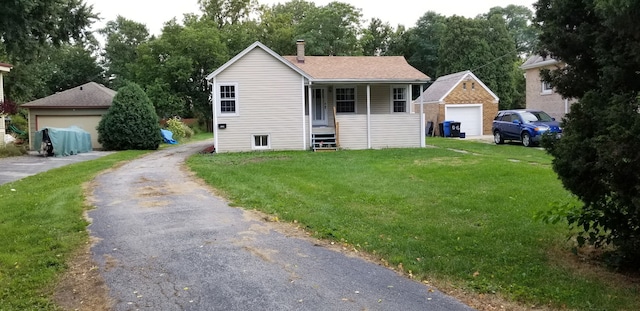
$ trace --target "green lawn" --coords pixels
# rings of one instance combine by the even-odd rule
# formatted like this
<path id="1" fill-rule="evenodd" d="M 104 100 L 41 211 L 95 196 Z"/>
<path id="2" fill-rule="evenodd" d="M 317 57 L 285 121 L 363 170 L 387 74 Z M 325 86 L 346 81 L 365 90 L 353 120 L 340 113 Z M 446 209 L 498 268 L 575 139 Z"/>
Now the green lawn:
<path id="1" fill-rule="evenodd" d="M 509 299 L 528 305 L 549 305 L 553 308 L 563 307 L 580 310 L 640 310 L 640 286 L 609 282 L 559 263 L 558 253 L 568 252 L 565 225 L 547 225 L 533 219 L 534 214 L 555 204 L 570 202 L 574 199 L 564 190 L 550 166 L 551 158 L 542 150 L 514 145 L 497 146 L 486 143 L 429 137 L 427 143 L 437 148 L 346 151 L 330 153 L 294 152 L 265 152 L 210 155 L 195 155 L 188 160 L 189 166 L 201 177 L 230 199 L 234 205 L 271 213 L 286 221 L 296 221 L 319 237 L 346 242 L 361 250 L 374 254 L 397 267 L 401 262 L 405 272 L 447 288 L 460 288 L 471 293 L 497 293 Z"/>
<path id="2" fill-rule="evenodd" d="M 0 186 L 0 310 L 57 310 L 50 298 L 57 278 L 66 268 L 71 255 L 81 246 L 89 241 L 86 229 L 87 224 L 81 215 L 86 208 L 83 195 L 82 184 L 91 180 L 101 171 L 109 168 L 124 160 L 130 160 L 143 154 L 148 151 L 125 151 L 106 156 L 95 160 L 73 164 Z"/>

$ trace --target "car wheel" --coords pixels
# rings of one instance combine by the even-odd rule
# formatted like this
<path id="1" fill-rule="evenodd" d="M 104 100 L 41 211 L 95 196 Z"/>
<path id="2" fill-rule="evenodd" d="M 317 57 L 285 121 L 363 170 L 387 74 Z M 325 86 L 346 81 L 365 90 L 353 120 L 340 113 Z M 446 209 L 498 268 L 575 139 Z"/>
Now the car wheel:
<path id="1" fill-rule="evenodd" d="M 495 131 L 494 134 L 494 140 L 495 144 L 503 144 L 504 142 L 504 140 L 500 132 L 499 131 Z"/>
<path id="2" fill-rule="evenodd" d="M 532 146 L 531 138 L 529 133 L 526 132 L 522 134 L 522 142 L 523 146 L 528 147 Z"/>

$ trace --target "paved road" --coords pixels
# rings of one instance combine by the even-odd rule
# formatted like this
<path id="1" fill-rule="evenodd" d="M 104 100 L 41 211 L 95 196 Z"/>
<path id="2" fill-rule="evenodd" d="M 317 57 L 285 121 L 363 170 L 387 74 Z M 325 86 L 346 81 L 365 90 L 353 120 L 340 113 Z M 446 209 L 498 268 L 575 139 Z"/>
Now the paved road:
<path id="1" fill-rule="evenodd" d="M 460 302 L 437 291 L 431 292 L 423 285 L 403 277 L 381 266 L 319 246 L 311 241 L 276 231 L 273 223 L 263 221 L 252 212 L 230 207 L 207 187 L 194 180 L 181 165 L 186 157 L 212 143 L 207 141 L 159 151 L 134 161 L 96 178 L 93 198 L 97 208 L 88 213 L 93 222 L 88 229 L 99 241 L 91 250 L 115 302 L 114 310 L 472 310 Z"/>
<path id="2" fill-rule="evenodd" d="M 0 185 L 8 183 L 55 168 L 74 163 L 91 160 L 107 155 L 113 152 L 95 151 L 63 157 L 45 157 L 35 152 L 31 152 L 27 155 L 20 156 L 16 157 L 0 158 Z"/>

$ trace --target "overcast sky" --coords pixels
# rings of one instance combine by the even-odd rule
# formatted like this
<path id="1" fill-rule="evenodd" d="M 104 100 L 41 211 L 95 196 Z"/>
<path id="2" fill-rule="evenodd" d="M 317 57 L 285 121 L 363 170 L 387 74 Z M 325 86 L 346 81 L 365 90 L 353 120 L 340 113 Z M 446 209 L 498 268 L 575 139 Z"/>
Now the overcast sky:
<path id="1" fill-rule="evenodd" d="M 491 7 L 499 6 L 504 7 L 510 4 L 523 5 L 533 10 L 532 4 L 537 0 L 372 0 L 341 0 L 340 2 L 348 3 L 361 10 L 364 19 L 379 18 L 384 22 L 388 22 L 394 27 L 400 24 L 410 27 L 414 26 L 416 21 L 427 11 L 434 11 L 445 16 L 460 15 L 467 17 L 473 17 L 488 12 Z M 89 4 L 93 5 L 94 12 L 99 14 L 102 20 L 94 25 L 94 29 L 101 28 L 107 21 L 115 19 L 117 15 L 121 15 L 128 19 L 145 24 L 152 34 L 160 34 L 164 22 L 176 17 L 180 22 L 184 13 L 200 13 L 197 0 L 84 0 Z M 280 0 L 258 0 L 260 4 L 273 4 L 288 2 Z M 331 0 L 317 0 L 312 2 L 319 6 L 332 2 Z"/>

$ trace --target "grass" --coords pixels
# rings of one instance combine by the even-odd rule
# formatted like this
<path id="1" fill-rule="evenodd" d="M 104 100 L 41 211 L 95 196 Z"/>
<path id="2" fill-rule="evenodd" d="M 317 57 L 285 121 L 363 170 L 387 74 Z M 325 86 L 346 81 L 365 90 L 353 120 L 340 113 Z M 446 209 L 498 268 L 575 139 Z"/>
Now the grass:
<path id="1" fill-rule="evenodd" d="M 86 208 L 83 195 L 82 184 L 93 179 L 96 174 L 125 160 L 130 160 L 143 154 L 148 151 L 125 151 L 106 156 L 95 160 L 73 164 L 0 186 L 0 253 L 0 310 L 57 310 L 51 299 L 53 286 L 59 275 L 67 268 L 66 263 L 75 250 L 89 241 L 86 229 L 87 223 L 83 218 L 82 213 Z"/>
<path id="2" fill-rule="evenodd" d="M 640 308 L 640 289 L 639 285 L 617 284 L 591 273 L 584 273 L 566 264 L 556 255 L 569 253 L 566 238 L 566 225 L 547 225 L 533 219 L 534 214 L 555 204 L 575 200 L 562 186 L 550 166 L 551 158 L 542 150 L 512 145 L 497 146 L 485 143 L 436 138 L 430 138 L 427 143 L 438 148 L 347 151 L 332 153 L 291 152 L 264 152 L 209 155 L 195 155 L 188 160 L 188 165 L 208 183 L 217 188 L 236 205 L 273 214 L 286 221 L 296 221 L 318 237 L 345 242 L 374 255 L 413 276 L 447 288 L 458 288 L 470 293 L 497 294 L 522 304 L 582 310 L 636 310 Z"/>
<path id="3" fill-rule="evenodd" d="M 8 157 L 19 156 L 23 155 L 27 153 L 27 151 L 24 146 L 17 146 L 14 144 L 6 144 L 2 146 L 0 146 L 0 158 L 4 158 Z"/>

